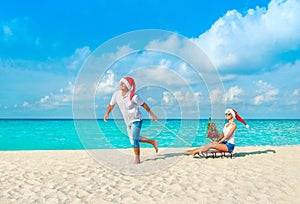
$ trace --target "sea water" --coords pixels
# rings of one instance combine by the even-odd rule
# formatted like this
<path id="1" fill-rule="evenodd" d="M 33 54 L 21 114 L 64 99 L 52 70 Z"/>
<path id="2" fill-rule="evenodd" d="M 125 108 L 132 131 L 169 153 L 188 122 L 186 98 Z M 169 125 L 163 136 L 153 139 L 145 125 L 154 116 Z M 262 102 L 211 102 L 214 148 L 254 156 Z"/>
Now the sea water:
<path id="1" fill-rule="evenodd" d="M 22 120 L 2 119 L 0 122 L 0 150 L 64 150 L 87 149 L 131 148 L 129 140 L 126 134 L 126 127 L 123 120 L 110 120 L 106 123 L 102 120 L 44 120 Z M 235 135 L 236 146 L 275 146 L 300 145 L 300 120 L 295 120 L 246 120 L 251 129 L 246 129 L 243 124 L 236 122 L 238 126 Z M 208 120 L 187 120 L 173 119 L 171 120 L 162 120 L 155 122 L 148 120 L 144 120 L 142 128 L 141 135 L 153 139 L 159 140 L 159 147 L 195 147 L 210 142 L 206 137 Z M 226 120 L 214 120 L 219 131 L 221 132 Z M 148 144 L 141 144 L 141 147 L 152 147 Z"/>

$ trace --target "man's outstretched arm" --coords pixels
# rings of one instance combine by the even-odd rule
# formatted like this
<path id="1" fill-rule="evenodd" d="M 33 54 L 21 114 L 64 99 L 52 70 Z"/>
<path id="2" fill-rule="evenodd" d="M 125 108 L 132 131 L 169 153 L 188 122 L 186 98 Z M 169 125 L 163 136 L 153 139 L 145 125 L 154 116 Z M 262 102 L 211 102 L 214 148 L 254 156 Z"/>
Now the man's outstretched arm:
<path id="1" fill-rule="evenodd" d="M 157 117 L 155 115 L 151 110 L 149 106 L 145 103 L 144 102 L 141 106 L 149 113 L 152 119 L 152 120 L 157 121 Z"/>

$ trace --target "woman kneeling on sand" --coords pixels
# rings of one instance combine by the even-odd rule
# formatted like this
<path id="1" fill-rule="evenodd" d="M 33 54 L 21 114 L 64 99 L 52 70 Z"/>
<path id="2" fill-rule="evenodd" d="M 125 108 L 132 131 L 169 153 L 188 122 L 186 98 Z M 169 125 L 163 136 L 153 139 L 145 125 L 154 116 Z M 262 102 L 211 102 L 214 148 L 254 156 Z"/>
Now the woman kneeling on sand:
<path id="1" fill-rule="evenodd" d="M 249 127 L 246 123 L 238 114 L 236 110 L 232 109 L 226 109 L 225 114 L 225 116 L 228 121 L 225 125 L 222 132 L 222 135 L 218 141 L 213 141 L 205 145 L 191 150 L 188 150 L 184 153 L 189 154 L 194 156 L 199 153 L 204 153 L 211 149 L 215 149 L 217 150 L 231 153 L 234 149 L 235 145 L 234 134 L 236 129 L 236 125 L 234 121 L 234 119 L 236 119 L 246 125 L 247 129 Z"/>

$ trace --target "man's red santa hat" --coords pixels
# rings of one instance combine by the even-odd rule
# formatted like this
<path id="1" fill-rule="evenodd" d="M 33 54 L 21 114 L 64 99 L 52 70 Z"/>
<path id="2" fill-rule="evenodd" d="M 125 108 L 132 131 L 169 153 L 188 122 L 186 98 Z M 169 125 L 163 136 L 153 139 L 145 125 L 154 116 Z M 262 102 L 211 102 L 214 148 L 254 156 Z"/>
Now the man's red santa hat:
<path id="1" fill-rule="evenodd" d="M 225 115 L 227 113 L 231 113 L 236 120 L 237 118 L 237 120 L 247 126 L 245 127 L 248 128 L 249 128 L 249 126 L 238 114 L 236 110 L 232 109 L 226 109 L 225 111 Z"/>
<path id="2" fill-rule="evenodd" d="M 128 89 L 130 93 L 130 99 L 131 101 L 133 96 L 134 96 L 136 88 L 135 82 L 133 78 L 129 77 L 125 77 L 121 79 L 120 82 L 123 82 Z"/>

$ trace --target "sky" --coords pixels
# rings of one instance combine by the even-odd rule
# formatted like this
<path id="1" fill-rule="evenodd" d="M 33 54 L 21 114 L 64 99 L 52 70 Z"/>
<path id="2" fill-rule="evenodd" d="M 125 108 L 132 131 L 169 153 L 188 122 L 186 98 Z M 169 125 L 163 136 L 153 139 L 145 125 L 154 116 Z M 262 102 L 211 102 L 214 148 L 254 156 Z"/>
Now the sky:
<path id="1" fill-rule="evenodd" d="M 113 92 L 117 90 L 119 80 L 125 75 L 134 75 L 137 79 L 137 92 L 150 107 L 167 118 L 180 118 L 183 114 L 187 117 L 193 117 L 200 112 L 202 118 L 208 118 L 214 104 L 235 108 L 243 118 L 282 118 L 287 119 L 300 118 L 300 25 L 300 0 L 294 0 L 224 0 L 158 1 L 154 0 L 110 1 L 26 1 L 22 2 L 13 0 L 1 2 L 0 16 L 0 118 L 73 118 L 73 96 L 76 91 L 76 81 L 87 61 L 92 58 L 103 44 L 114 41 L 118 36 L 145 29 L 155 29 L 175 33 L 169 38 L 156 42 L 158 47 L 171 47 L 178 51 L 176 34 L 187 39 L 203 51 L 217 72 L 222 84 L 222 89 L 218 88 L 207 89 L 208 83 L 202 78 L 196 78 L 192 67 L 178 58 L 165 53 L 154 52 L 134 53 L 120 59 L 102 75 L 97 76 L 96 93 L 90 92 L 94 97 L 94 111 L 97 118 L 102 118 Z M 134 50 L 130 43 L 125 43 L 116 48 L 116 53 L 107 50 L 106 56 L 123 56 L 119 53 L 129 53 Z M 140 86 L 146 82 L 153 85 L 145 87 Z M 144 48 L 153 46 L 153 42 L 149 42 Z M 196 53 L 190 53 L 191 57 L 197 58 Z M 137 40 L 147 39 L 142 36 Z M 192 97 L 195 101 L 189 102 Z"/>

